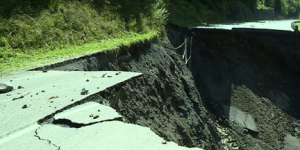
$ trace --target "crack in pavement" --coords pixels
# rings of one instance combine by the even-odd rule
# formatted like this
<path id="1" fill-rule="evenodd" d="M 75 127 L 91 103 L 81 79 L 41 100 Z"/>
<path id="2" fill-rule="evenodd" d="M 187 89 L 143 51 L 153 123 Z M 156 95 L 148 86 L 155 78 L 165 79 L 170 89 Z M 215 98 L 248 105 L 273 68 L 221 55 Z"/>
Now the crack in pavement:
<path id="1" fill-rule="evenodd" d="M 57 150 L 60 150 L 60 147 L 56 145 L 49 140 L 45 139 L 42 139 L 38 134 L 38 130 L 42 127 L 39 127 L 39 128 L 35 130 L 35 135 L 34 136 L 38 138 L 40 140 L 47 141 L 49 144 L 54 146 L 58 148 Z"/>
<path id="2" fill-rule="evenodd" d="M 123 122 L 123 117 L 116 117 L 116 118 L 104 120 L 99 121 L 95 122 L 92 122 L 87 124 L 72 122 L 71 120 L 67 119 L 58 119 L 53 121 L 52 124 L 56 125 L 60 125 L 62 127 L 75 128 L 79 128 L 92 125 L 99 123 L 106 122 L 115 121 L 119 121 Z"/>

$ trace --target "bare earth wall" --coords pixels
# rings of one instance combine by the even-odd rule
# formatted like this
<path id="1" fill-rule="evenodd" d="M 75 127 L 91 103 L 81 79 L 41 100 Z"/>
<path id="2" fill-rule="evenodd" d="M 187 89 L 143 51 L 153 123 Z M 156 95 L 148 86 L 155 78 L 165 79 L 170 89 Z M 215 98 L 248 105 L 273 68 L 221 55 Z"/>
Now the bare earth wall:
<path id="1" fill-rule="evenodd" d="M 206 31 L 194 30 L 195 35 L 193 39 L 191 66 L 190 71 L 185 65 L 182 59 L 183 49 L 173 50 L 169 48 L 181 45 L 186 37 L 191 37 L 191 30 L 166 27 L 168 37 L 172 44 L 167 43 L 165 38 L 160 42 L 155 40 L 146 44 L 138 44 L 129 48 L 123 48 L 118 55 L 114 54 L 97 54 L 39 69 L 73 71 L 94 71 L 103 70 L 141 72 L 142 76 L 131 80 L 118 87 L 108 90 L 101 101 L 107 103 L 123 116 L 127 122 L 149 127 L 153 131 L 166 139 L 188 147 L 200 147 L 208 150 L 221 149 L 283 149 L 285 145 L 284 136 L 290 134 L 299 138 L 300 133 L 295 129 L 300 127 L 298 107 L 300 97 L 296 94 L 299 90 L 299 81 L 297 69 L 297 44 L 292 42 L 291 37 L 292 33 L 279 33 L 271 31 L 267 34 L 259 32 L 252 32 L 240 30 L 235 32 L 221 31 Z M 228 120 L 229 112 L 225 109 L 225 105 L 242 111 L 253 116 L 258 131 L 252 131 Z"/>

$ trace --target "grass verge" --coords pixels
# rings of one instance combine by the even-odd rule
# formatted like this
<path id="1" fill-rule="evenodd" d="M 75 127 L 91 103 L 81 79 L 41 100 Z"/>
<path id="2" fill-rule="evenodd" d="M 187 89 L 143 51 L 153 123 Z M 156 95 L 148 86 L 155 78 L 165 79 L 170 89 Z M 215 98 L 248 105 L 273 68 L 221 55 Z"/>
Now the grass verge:
<path id="1" fill-rule="evenodd" d="M 34 56 L 20 53 L 6 61 L 7 62 L 0 63 L 0 77 L 8 75 L 23 72 L 35 68 L 56 63 L 61 62 L 68 60 L 77 58 L 85 55 L 89 55 L 100 52 L 106 50 L 112 51 L 117 53 L 120 46 L 129 46 L 136 43 L 149 41 L 159 35 L 156 31 L 153 31 L 145 34 L 137 34 L 123 38 L 117 39 L 119 38 L 104 41 L 100 42 L 91 43 L 80 46 L 73 46 L 69 48 L 52 51 L 44 52 L 46 53 L 40 52 L 35 54 Z"/>
<path id="2" fill-rule="evenodd" d="M 90 0 L 53 0 L 56 4 L 52 6 L 52 0 L 46 0 L 48 2 L 34 1 L 37 3 L 12 3 L 12 1 L 2 2 L 15 9 L 5 15 L 0 12 L 0 76 L 12 74 L 20 72 L 37 67 L 51 64 L 65 60 L 71 59 L 105 50 L 116 49 L 121 46 L 128 46 L 135 43 L 151 39 L 164 31 L 164 27 L 168 13 L 165 9 L 162 1 L 151 0 L 138 2 L 134 0 L 100 0 L 96 1 Z M 44 7 L 37 7 L 41 3 Z"/>

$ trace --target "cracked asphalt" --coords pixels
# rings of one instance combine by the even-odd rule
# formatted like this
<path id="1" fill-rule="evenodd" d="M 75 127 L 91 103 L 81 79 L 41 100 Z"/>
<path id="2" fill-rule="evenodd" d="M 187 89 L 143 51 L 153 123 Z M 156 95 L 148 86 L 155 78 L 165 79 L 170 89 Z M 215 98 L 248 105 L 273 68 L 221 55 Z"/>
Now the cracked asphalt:
<path id="1" fill-rule="evenodd" d="M 0 150 L 32 150 L 36 149 L 51 150 L 91 150 L 98 149 L 107 150 L 128 149 L 132 150 L 169 149 L 175 150 L 192 149 L 201 149 L 197 148 L 188 148 L 179 146 L 173 142 L 167 142 L 150 130 L 149 128 L 123 122 L 123 117 L 110 107 L 100 104 L 100 100 L 91 97 L 96 95 L 102 91 L 143 74 L 139 73 L 108 71 L 86 72 L 47 71 L 49 72 L 35 71 L 32 71 L 0 78 L 0 83 L 5 83 L 13 86 L 14 90 L 8 93 L 0 94 L 0 117 L 1 121 L 0 125 Z"/>

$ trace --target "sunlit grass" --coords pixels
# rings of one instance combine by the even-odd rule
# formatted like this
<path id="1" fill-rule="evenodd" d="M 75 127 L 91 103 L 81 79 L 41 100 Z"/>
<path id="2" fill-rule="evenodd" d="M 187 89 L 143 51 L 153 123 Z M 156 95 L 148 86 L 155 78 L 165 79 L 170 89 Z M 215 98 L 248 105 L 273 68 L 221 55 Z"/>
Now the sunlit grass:
<path id="1" fill-rule="evenodd" d="M 33 68 L 51 64 L 106 50 L 110 52 L 117 51 L 120 46 L 129 46 L 135 43 L 151 39 L 164 31 L 164 27 L 166 23 L 167 13 L 164 7 L 164 3 L 156 1 L 146 1 L 138 3 L 133 0 L 124 1 L 122 0 L 98 1 L 78 1 L 62 1 L 57 3 L 57 7 L 51 9 L 45 8 L 41 11 L 35 11 L 34 15 L 29 12 L 23 14 L 22 10 L 8 18 L 3 18 L 0 13 L 0 76 L 11 74 L 28 70 Z"/>
<path id="2" fill-rule="evenodd" d="M 93 43 L 85 44 L 81 46 L 75 46 L 65 49 L 57 49 L 52 51 L 44 52 L 46 53 L 40 52 L 33 55 L 23 54 L 19 53 L 14 57 L 10 57 L 9 60 L 6 60 L 0 63 L 0 77 L 3 76 L 17 73 L 32 69 L 34 68 L 61 62 L 68 60 L 77 58 L 82 56 L 89 55 L 100 52 L 106 50 L 117 53 L 120 46 L 129 46 L 136 43 L 149 41 L 157 36 L 159 34 L 155 31 L 144 34 L 135 34 L 127 37 L 108 40 L 101 42 L 97 42 Z"/>

